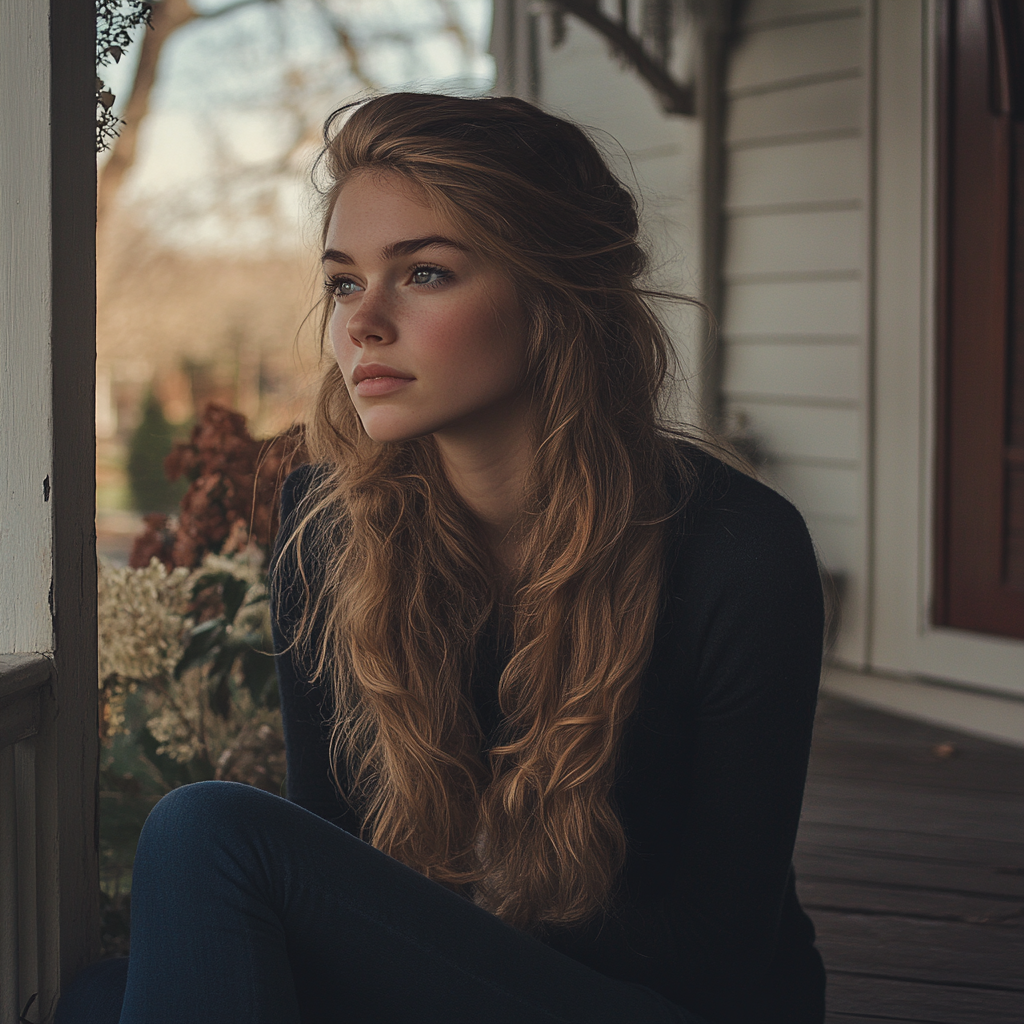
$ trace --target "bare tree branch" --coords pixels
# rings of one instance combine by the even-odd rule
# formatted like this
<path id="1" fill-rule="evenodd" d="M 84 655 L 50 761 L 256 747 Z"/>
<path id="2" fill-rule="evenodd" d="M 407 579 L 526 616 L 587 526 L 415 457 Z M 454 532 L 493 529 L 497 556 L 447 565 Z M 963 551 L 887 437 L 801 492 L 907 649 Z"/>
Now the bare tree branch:
<path id="1" fill-rule="evenodd" d="M 205 20 L 212 20 L 234 12 L 239 9 L 251 6 L 278 2 L 278 0 L 232 0 L 234 1 L 214 10 L 196 15 Z"/>
<path id="2" fill-rule="evenodd" d="M 152 23 L 143 36 L 140 57 L 123 115 L 124 124 L 100 173 L 98 187 L 98 226 L 102 232 L 128 173 L 136 162 L 140 127 L 148 112 L 163 49 L 167 41 L 179 28 L 198 20 L 209 21 L 226 17 L 245 7 L 277 5 L 278 9 L 283 9 L 282 0 L 231 0 L 208 12 L 197 11 L 190 0 L 161 0 L 153 8 Z M 366 44 L 351 32 L 347 21 L 332 9 L 330 0 L 314 0 L 313 6 L 346 58 L 351 76 L 367 90 L 376 91 L 382 87 L 367 69 L 364 54 Z M 281 172 L 304 146 L 316 140 L 315 127 L 297 103 L 285 102 L 299 123 L 294 138 L 284 154 L 263 169 L 272 175 Z M 440 32 L 455 36 L 464 55 L 470 57 L 476 48 L 460 19 L 456 4 L 449 0 L 434 0 L 443 17 Z M 374 44 L 389 43 L 408 48 L 416 46 L 420 37 L 393 23 L 389 27 L 376 26 L 371 38 Z"/>
<path id="3" fill-rule="evenodd" d="M 139 128 L 149 108 L 150 97 L 155 83 L 157 67 L 162 49 L 167 40 L 176 30 L 198 16 L 188 0 L 164 0 L 154 8 L 151 25 L 145 32 L 139 61 L 124 114 L 124 126 L 111 149 L 109 157 L 99 175 L 97 203 L 97 219 L 100 226 L 104 223 L 109 209 L 128 171 L 136 160 Z"/>
<path id="4" fill-rule="evenodd" d="M 316 5 L 333 33 L 339 45 L 345 54 L 348 61 L 351 74 L 367 89 L 376 91 L 380 88 L 379 84 L 366 73 L 363 67 L 361 54 L 345 24 L 328 9 L 325 0 L 316 0 Z"/>
<path id="5" fill-rule="evenodd" d="M 458 15 L 456 5 L 450 0 L 436 0 L 441 11 L 444 20 L 443 31 L 455 37 L 464 56 L 471 57 L 474 52 L 474 47 Z"/>
<path id="6" fill-rule="evenodd" d="M 625 23 L 614 20 L 603 13 L 595 0 L 552 0 L 554 5 L 575 16 L 601 34 L 612 46 L 658 94 L 662 107 L 666 112 L 690 116 L 696 113 L 695 93 L 692 85 L 679 83 L 648 53 L 640 39 L 630 33 Z"/>
<path id="7" fill-rule="evenodd" d="M 136 160 L 139 130 L 148 110 L 163 47 L 174 32 L 197 19 L 216 19 L 244 7 L 267 4 L 278 0 L 236 0 L 208 13 L 199 14 L 191 5 L 190 0 L 163 0 L 154 6 L 151 25 L 145 32 L 139 61 L 123 116 L 124 125 L 111 148 L 110 155 L 99 175 L 97 203 L 97 222 L 102 226 L 128 172 Z"/>

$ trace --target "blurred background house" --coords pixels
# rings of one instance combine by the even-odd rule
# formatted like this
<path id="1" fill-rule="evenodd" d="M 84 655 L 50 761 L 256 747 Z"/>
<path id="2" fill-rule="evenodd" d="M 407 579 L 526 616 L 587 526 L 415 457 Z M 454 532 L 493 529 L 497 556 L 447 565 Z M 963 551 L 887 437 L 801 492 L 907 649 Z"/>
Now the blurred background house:
<path id="1" fill-rule="evenodd" d="M 690 324 L 678 339 L 708 420 L 735 440 L 805 515 L 841 607 L 825 688 L 871 704 L 1024 744 L 1024 294 L 1020 290 L 1020 118 L 1024 83 L 1024 40 L 1017 5 L 968 0 L 953 4 L 904 0 L 751 0 L 739 3 L 534 4 L 528 0 L 495 0 L 494 39 L 498 91 L 514 91 L 606 132 L 622 175 L 640 185 L 662 283 L 701 296 L 720 319 L 717 343 Z M 640 43 L 669 80 L 668 84 L 630 57 L 629 40 Z M 691 89 L 694 115 L 677 113 Z"/>

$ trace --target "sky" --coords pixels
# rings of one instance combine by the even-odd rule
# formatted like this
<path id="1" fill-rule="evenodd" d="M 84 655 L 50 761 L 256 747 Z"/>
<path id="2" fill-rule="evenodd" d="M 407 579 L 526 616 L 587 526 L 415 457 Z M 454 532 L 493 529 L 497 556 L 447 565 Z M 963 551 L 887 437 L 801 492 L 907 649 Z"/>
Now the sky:
<path id="1" fill-rule="evenodd" d="M 157 227 L 168 244 L 216 248 L 273 244 L 285 248 L 301 241 L 309 216 L 308 168 L 316 149 L 311 144 L 293 152 L 285 168 L 274 169 L 302 133 L 318 126 L 329 112 L 367 89 L 355 76 L 315 0 L 280 0 L 276 3 L 252 3 L 220 17 L 200 18 L 178 30 L 164 47 L 149 113 L 140 131 L 139 156 L 121 196 Z M 366 75 L 381 88 L 482 93 L 493 83 L 493 62 L 487 53 L 491 11 L 491 0 L 325 0 L 359 48 Z M 100 73 L 117 98 L 113 111 L 119 112 L 127 98 L 144 30 L 140 29 L 133 45 L 118 64 L 105 67 Z M 442 28 L 443 6 L 452 9 L 470 41 L 469 54 Z M 220 0 L 192 0 L 196 9 L 209 14 L 226 5 Z"/>

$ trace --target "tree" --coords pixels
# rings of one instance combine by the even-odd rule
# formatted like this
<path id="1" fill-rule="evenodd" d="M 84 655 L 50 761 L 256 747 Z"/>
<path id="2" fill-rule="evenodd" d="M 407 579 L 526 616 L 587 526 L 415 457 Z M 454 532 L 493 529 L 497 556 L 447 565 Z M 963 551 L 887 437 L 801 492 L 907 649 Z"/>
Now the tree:
<path id="1" fill-rule="evenodd" d="M 291 9 L 319 28 L 320 35 L 344 62 L 348 73 L 360 89 L 373 90 L 383 85 L 369 68 L 368 52 L 376 44 L 411 49 L 423 44 L 422 32 L 402 28 L 395 18 L 368 17 L 368 11 L 381 12 L 387 4 L 368 5 L 364 0 L 311 0 L 303 6 L 294 0 L 231 0 L 211 9 L 198 9 L 188 0 L 96 0 L 98 21 L 104 41 L 97 63 L 119 60 L 132 29 L 146 24 L 140 55 L 124 109 L 121 129 L 111 145 L 110 155 L 100 171 L 98 191 L 98 221 L 102 227 L 138 155 L 139 131 L 147 116 L 168 41 L 183 28 L 195 22 L 210 22 L 232 16 L 247 8 L 272 9 L 282 14 Z M 476 53 L 475 44 L 453 0 L 430 0 L 437 15 L 435 32 L 453 39 L 468 62 Z M 287 165 L 291 155 L 315 139 L 323 109 L 313 118 L 295 96 L 282 97 L 299 123 L 285 152 L 274 161 L 276 171 Z M 109 113 L 115 97 L 98 80 L 98 100 L 109 123 L 117 120 Z M 304 76 L 300 60 L 284 77 L 300 90 Z M 289 44 L 282 30 L 282 60 L 290 63 Z M 109 43 L 111 24 L 122 32 Z"/>
<path id="2" fill-rule="evenodd" d="M 184 486 L 168 480 L 163 470 L 164 459 L 170 452 L 175 439 L 173 426 L 166 420 L 161 404 L 151 390 L 144 401 L 142 419 L 132 436 L 129 446 L 127 469 L 133 507 L 139 511 L 149 513 L 170 511 L 176 507 L 184 490 Z"/>

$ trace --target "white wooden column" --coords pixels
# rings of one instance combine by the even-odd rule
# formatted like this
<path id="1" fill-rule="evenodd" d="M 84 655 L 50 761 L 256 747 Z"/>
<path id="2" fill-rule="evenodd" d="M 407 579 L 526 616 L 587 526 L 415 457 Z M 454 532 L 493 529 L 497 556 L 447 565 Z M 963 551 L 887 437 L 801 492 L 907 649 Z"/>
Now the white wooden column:
<path id="1" fill-rule="evenodd" d="M 98 953 L 96 619 L 94 492 L 95 261 L 94 14 L 92 5 L 65 0 L 0 0 L 0 311 L 0 1024 L 13 1024 L 33 995 L 28 1020 L 49 1021 L 61 985 Z"/>

